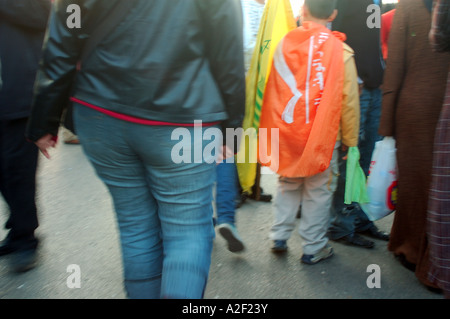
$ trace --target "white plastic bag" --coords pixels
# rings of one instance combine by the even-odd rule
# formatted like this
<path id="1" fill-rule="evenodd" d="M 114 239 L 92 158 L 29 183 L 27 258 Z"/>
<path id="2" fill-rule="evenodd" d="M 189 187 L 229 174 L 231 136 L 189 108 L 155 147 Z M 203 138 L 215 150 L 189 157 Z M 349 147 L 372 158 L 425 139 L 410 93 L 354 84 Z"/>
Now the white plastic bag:
<path id="1" fill-rule="evenodd" d="M 367 181 L 367 194 L 369 199 L 369 203 L 361 203 L 360 205 L 363 210 L 371 221 L 378 220 L 386 216 L 395 211 L 397 199 L 397 166 L 395 141 L 393 137 L 385 137 L 382 141 L 376 142 L 374 151 L 372 157 L 368 180 Z"/>

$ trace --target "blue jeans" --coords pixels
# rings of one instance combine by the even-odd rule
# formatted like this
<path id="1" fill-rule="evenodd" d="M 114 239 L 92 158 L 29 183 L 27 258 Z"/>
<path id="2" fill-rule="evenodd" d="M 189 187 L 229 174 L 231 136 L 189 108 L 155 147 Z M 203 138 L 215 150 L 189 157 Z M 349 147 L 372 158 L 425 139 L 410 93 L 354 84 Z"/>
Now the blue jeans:
<path id="1" fill-rule="evenodd" d="M 234 225 L 235 221 L 236 199 L 238 195 L 238 183 L 237 168 L 235 163 L 227 163 L 225 160 L 216 167 L 217 176 L 216 193 L 217 224 L 228 223 Z"/>
<path id="2" fill-rule="evenodd" d="M 372 89 L 364 88 L 360 98 L 360 127 L 359 140 L 360 164 L 367 177 L 369 170 L 373 151 L 376 142 L 383 138 L 378 133 L 381 112 L 382 96 L 382 92 L 380 88 Z"/>
<path id="3" fill-rule="evenodd" d="M 171 152 L 174 146 L 181 142 L 176 140 L 172 141 L 171 134 L 175 127 L 165 126 L 150 126 L 140 125 L 116 119 L 80 105 L 75 105 L 74 118 L 77 132 L 86 155 L 92 163 L 98 175 L 108 188 L 112 197 L 119 227 L 124 269 L 125 288 L 128 298 L 160 298 L 195 299 L 203 297 L 209 273 L 213 241 L 215 234 L 212 222 L 212 192 L 215 179 L 215 163 L 174 163 Z M 192 143 L 193 138 L 185 142 L 188 148 Z M 192 138 L 194 128 L 185 128 L 190 132 Z"/>

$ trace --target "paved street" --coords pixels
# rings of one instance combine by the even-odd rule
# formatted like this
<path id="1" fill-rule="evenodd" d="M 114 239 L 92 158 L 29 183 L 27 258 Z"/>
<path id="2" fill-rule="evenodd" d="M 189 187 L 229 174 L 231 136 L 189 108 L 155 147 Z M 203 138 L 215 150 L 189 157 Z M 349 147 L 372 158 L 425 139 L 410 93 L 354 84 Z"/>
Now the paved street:
<path id="1" fill-rule="evenodd" d="M 38 176 L 40 223 L 38 234 L 41 239 L 41 248 L 39 252 L 39 266 L 24 274 L 13 274 L 8 267 L 8 256 L 0 258 L 0 299 L 123 299 L 122 273 L 117 230 L 110 197 L 106 189 L 94 173 L 80 147 L 60 144 L 52 153 L 52 160 L 41 158 Z M 272 220 L 271 204 L 248 201 L 237 213 L 237 226 L 246 245 L 246 251 L 236 255 L 228 251 L 224 240 L 218 235 L 215 241 L 209 281 L 205 298 L 210 299 L 406 299 L 443 299 L 443 296 L 430 292 L 421 285 L 412 273 L 401 266 L 386 249 L 386 242 L 377 241 L 374 249 L 363 249 L 332 242 L 335 253 L 333 257 L 314 266 L 300 264 L 301 240 L 296 232 L 288 242 L 289 250 L 285 256 L 276 256 L 270 252 L 271 242 L 268 236 Z M 373 272 L 367 272 L 367 267 L 372 264 L 380 266 L 381 288 L 368 288 L 366 281 Z M 80 288 L 68 288 L 68 282 L 72 273 L 67 271 L 69 265 L 78 265 L 81 272 Z M 276 180 L 275 175 L 263 175 L 262 182 L 265 192 L 275 194 Z M 376 223 L 382 230 L 389 231 L 393 216 L 392 215 Z M 0 223 L 3 227 L 8 214 L 4 204 L 0 203 Z M 6 235 L 6 230 L 0 228 L 0 240 Z"/>

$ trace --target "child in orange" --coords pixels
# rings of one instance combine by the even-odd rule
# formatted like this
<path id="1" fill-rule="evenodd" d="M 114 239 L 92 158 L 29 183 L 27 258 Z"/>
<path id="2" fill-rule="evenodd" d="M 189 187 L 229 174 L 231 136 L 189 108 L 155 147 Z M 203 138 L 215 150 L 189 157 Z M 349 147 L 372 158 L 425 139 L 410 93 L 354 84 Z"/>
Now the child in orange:
<path id="1" fill-rule="evenodd" d="M 279 150 L 278 156 L 272 156 L 269 163 L 260 160 L 262 165 L 268 166 L 280 176 L 278 189 L 274 204 L 275 220 L 271 230 L 271 237 L 274 241 L 273 252 L 283 252 L 287 250 L 287 242 L 294 228 L 296 213 L 301 202 L 302 210 L 299 232 L 303 240 L 303 250 L 302 263 L 314 264 L 333 255 L 332 249 L 328 244 L 326 233 L 329 225 L 332 196 L 336 188 L 338 152 L 340 147 L 344 148 L 357 146 L 359 127 L 359 94 L 356 69 L 352 49 L 344 43 L 345 35 L 337 32 L 332 32 L 325 26 L 337 16 L 336 0 L 306 0 L 303 9 L 302 26 L 288 33 L 280 43 L 274 55 L 274 61 L 265 91 L 260 127 L 266 131 L 269 143 L 260 140 L 260 154 L 271 154 L 272 147 L 276 142 Z M 272 130 L 277 128 L 279 134 L 271 134 Z"/>

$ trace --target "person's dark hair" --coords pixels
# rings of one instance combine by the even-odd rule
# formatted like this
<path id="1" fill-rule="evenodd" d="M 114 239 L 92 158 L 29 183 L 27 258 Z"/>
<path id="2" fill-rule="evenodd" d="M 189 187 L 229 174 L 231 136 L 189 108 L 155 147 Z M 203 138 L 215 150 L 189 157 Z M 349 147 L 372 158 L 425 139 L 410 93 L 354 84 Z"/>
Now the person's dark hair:
<path id="1" fill-rule="evenodd" d="M 326 19 L 330 17 L 335 9 L 337 4 L 337 0 L 305 0 L 305 4 L 308 8 L 312 16 L 319 19 Z"/>

